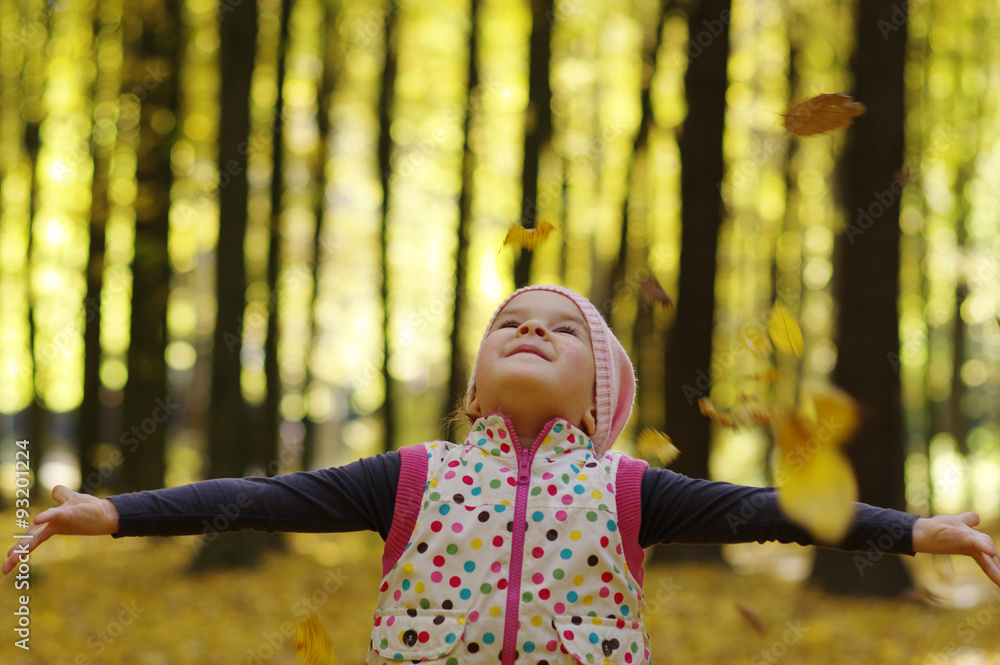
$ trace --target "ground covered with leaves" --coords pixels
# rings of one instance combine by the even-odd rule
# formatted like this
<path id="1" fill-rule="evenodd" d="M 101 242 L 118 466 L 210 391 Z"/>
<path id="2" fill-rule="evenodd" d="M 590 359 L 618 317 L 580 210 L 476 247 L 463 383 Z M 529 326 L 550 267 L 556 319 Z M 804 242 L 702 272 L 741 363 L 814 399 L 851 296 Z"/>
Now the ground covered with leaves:
<path id="1" fill-rule="evenodd" d="M 372 534 L 286 536 L 287 552 L 269 554 L 257 568 L 195 575 L 186 571 L 198 544 L 198 538 L 128 539 L 58 537 L 31 556 L 28 590 L 16 590 L 14 576 L 2 581 L 0 663 L 62 665 L 296 664 L 293 627 L 313 610 L 337 649 L 338 663 L 354 665 L 364 661 L 380 566 L 380 541 Z M 723 566 L 659 564 L 647 568 L 647 623 L 653 643 L 654 662 L 710 665 L 726 663 L 777 664 L 841 664 L 1000 665 L 1000 591 L 992 590 L 970 562 L 917 557 L 911 564 L 924 585 L 933 589 L 937 603 L 910 597 L 896 600 L 852 599 L 825 595 L 801 582 L 781 578 L 808 568 L 808 550 L 791 546 L 752 545 L 728 552 L 741 562 L 742 574 Z M 27 594 L 30 611 L 30 652 L 14 647 L 18 596 Z"/>

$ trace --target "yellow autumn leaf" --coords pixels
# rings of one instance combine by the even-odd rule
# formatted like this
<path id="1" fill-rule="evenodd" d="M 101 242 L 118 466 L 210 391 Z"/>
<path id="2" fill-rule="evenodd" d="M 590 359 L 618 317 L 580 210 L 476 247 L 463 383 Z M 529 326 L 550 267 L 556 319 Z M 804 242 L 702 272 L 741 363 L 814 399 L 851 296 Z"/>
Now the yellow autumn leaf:
<path id="1" fill-rule="evenodd" d="M 793 412 L 774 421 L 774 432 L 777 451 L 774 470 L 778 493 L 779 506 L 790 519 L 810 532 L 818 541 L 834 545 L 841 540 L 849 527 L 854 513 L 858 492 L 853 470 L 840 448 L 853 436 L 858 424 L 858 408 L 856 402 L 843 391 L 831 385 L 812 385 L 802 392 L 801 406 Z"/>
<path id="2" fill-rule="evenodd" d="M 335 656 L 333 646 L 328 636 L 322 627 L 315 613 L 311 611 L 308 616 L 297 624 L 295 632 L 295 648 L 296 656 L 304 663 L 308 665 L 337 665 L 338 661 Z"/>
<path id="3" fill-rule="evenodd" d="M 680 451 L 673 444 L 669 436 L 656 430 L 647 428 L 642 430 L 636 437 L 636 450 L 639 456 L 647 461 L 651 462 L 655 459 L 659 461 L 661 465 L 666 466 L 672 462 L 680 455 Z"/>
<path id="4" fill-rule="evenodd" d="M 835 447 L 822 445 L 810 453 L 803 450 L 795 450 L 806 454 L 786 454 L 782 452 L 777 455 L 775 476 L 778 480 L 778 504 L 789 519 L 804 528 L 821 543 L 835 545 L 844 537 L 852 521 L 858 496 L 857 484 L 851 467 L 845 456 Z"/>
<path id="5" fill-rule="evenodd" d="M 537 223 L 536 227 L 531 229 L 515 224 L 510 227 L 503 242 L 504 247 L 514 243 L 527 250 L 532 250 L 539 244 L 545 240 L 555 228 L 553 224 L 545 221 L 541 221 Z"/>
<path id="6" fill-rule="evenodd" d="M 740 340 L 747 349 L 758 356 L 765 356 L 770 354 L 773 350 L 771 343 L 760 328 L 746 326 L 740 333 Z"/>
<path id="7" fill-rule="evenodd" d="M 768 318 L 768 333 L 775 348 L 781 352 L 793 355 L 797 358 L 801 358 L 804 348 L 804 341 L 801 329 L 784 304 L 779 300 L 774 303 Z"/>
<path id="8" fill-rule="evenodd" d="M 802 404 L 800 408 L 800 417 L 808 417 L 814 425 L 811 434 L 826 443 L 841 446 L 848 442 L 856 431 L 859 424 L 859 408 L 857 402 L 847 393 L 831 384 L 810 383 L 802 389 Z"/>

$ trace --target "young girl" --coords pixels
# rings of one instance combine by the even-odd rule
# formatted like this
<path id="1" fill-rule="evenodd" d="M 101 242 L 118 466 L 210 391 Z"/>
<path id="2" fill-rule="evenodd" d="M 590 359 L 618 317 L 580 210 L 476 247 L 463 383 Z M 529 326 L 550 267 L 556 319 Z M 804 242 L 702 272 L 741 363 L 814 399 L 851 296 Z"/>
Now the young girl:
<path id="1" fill-rule="evenodd" d="M 382 580 L 366 662 L 501 663 L 647 663 L 651 655 L 643 620 L 643 548 L 658 543 L 725 543 L 772 540 L 810 544 L 810 536 L 781 515 L 773 490 L 690 479 L 610 450 L 631 414 L 635 385 L 630 359 L 593 305 L 575 292 L 554 285 L 521 288 L 502 303 L 487 327 L 471 376 L 464 406 L 473 427 L 463 443 L 432 441 L 334 468 L 275 477 L 209 480 L 181 487 L 97 499 L 57 486 L 52 495 L 61 505 L 37 515 L 28 552 L 55 534 L 170 535 L 198 534 L 224 514 L 230 531 L 248 528 L 305 532 L 375 530 L 385 539 Z M 972 528 L 979 522 L 975 513 L 927 518 L 859 504 L 852 527 L 839 548 L 855 551 L 888 532 L 897 553 L 929 552 L 972 556 L 992 581 L 1000 585 L 1000 559 L 992 539 Z M 7 574 L 25 553 L 12 548 L 2 570 Z M 741 508 L 757 507 L 752 517 Z"/>

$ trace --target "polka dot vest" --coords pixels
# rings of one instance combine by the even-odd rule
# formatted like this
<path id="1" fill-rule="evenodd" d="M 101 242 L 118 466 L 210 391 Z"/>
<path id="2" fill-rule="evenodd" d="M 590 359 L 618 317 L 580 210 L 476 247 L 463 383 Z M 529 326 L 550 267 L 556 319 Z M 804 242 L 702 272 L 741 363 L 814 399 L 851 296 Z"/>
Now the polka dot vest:
<path id="1" fill-rule="evenodd" d="M 382 579 L 367 663 L 380 664 L 406 661 L 452 665 L 486 663 L 548 664 L 597 663 L 641 664 L 649 661 L 649 641 L 642 624 L 641 553 L 636 574 L 630 570 L 619 524 L 616 477 L 624 455 L 613 451 L 596 458 L 590 438 L 565 420 L 553 420 L 529 449 L 521 449 L 506 418 L 495 415 L 477 420 L 463 445 L 438 440 L 417 446 L 426 456 L 426 480 L 408 539 Z M 406 519 L 397 496 L 397 520 Z"/>

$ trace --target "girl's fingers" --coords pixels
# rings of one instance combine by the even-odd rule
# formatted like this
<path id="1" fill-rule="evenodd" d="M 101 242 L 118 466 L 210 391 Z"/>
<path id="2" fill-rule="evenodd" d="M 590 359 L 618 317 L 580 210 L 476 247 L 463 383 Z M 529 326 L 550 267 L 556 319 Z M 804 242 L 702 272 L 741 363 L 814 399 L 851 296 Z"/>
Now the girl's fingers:
<path id="1" fill-rule="evenodd" d="M 977 526 L 980 522 L 980 518 L 978 514 L 974 512 L 970 511 L 962 513 L 957 516 L 963 523 L 971 527 Z"/>
<path id="2" fill-rule="evenodd" d="M 37 525 L 45 524 L 62 514 L 62 509 L 61 505 L 56 507 L 50 508 L 43 511 L 36 516 L 33 521 Z"/>
<path id="3" fill-rule="evenodd" d="M 996 556 L 990 556 L 986 554 L 982 554 L 976 557 L 977 561 L 984 572 L 997 586 L 1000 586 L 1000 559 Z"/>
<path id="4" fill-rule="evenodd" d="M 79 493 L 74 492 L 66 487 L 61 485 L 56 485 L 53 489 L 51 494 L 53 499 L 62 504 L 69 500 Z"/>
<path id="5" fill-rule="evenodd" d="M 22 559 L 33 551 L 43 542 L 51 536 L 50 530 L 44 526 L 36 530 L 31 528 L 27 533 L 32 534 L 33 538 L 23 538 L 8 550 L 7 557 L 2 566 L 2 573 L 6 575 L 18 565 Z"/>

